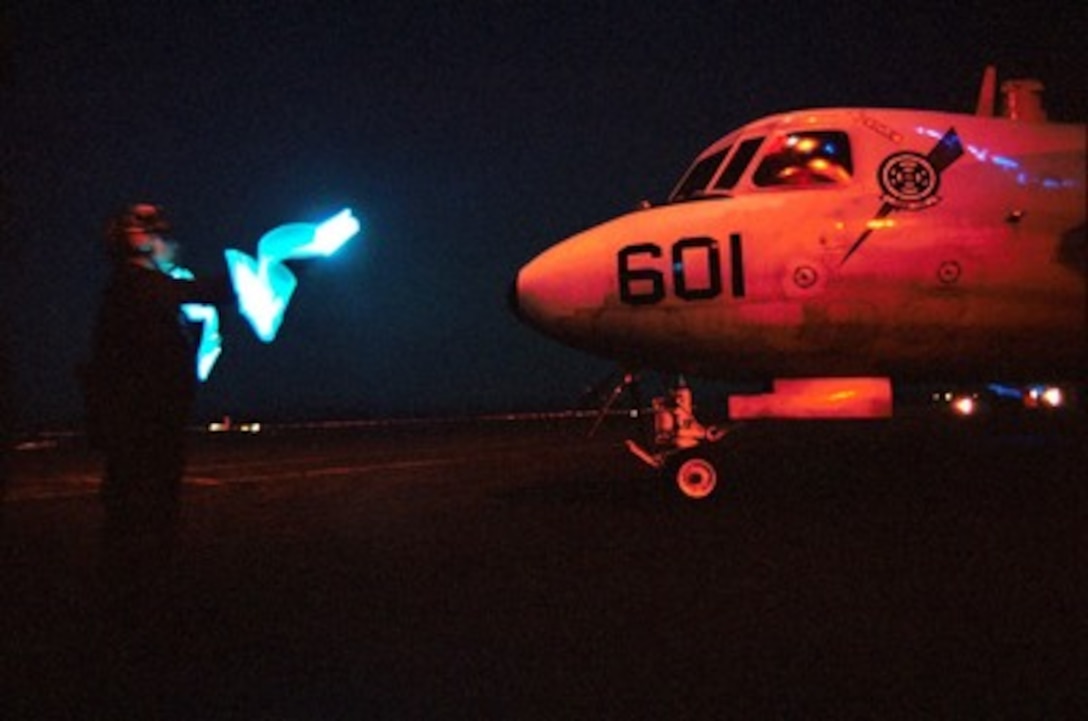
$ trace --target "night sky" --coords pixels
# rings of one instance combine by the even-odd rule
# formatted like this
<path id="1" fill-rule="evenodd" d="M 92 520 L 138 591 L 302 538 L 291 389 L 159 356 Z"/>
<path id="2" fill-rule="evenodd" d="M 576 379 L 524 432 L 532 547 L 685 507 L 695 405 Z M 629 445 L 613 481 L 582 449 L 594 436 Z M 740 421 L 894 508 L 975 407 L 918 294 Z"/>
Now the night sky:
<path id="1" fill-rule="evenodd" d="M 74 368 L 86 355 L 96 298 L 107 273 L 99 236 L 105 217 L 123 202 L 148 199 L 168 207 L 188 266 L 199 274 L 221 271 L 223 247 L 253 251 L 262 233 L 284 222 L 314 221 L 350 205 L 364 221 L 364 234 L 332 259 L 309 264 L 276 343 L 262 346 L 232 309 L 223 313 L 225 353 L 201 394 L 200 417 L 395 417 L 568 407 L 610 370 L 608 363 L 559 346 L 519 324 L 506 309 L 505 293 L 519 265 L 561 238 L 633 208 L 642 198 L 660 202 L 698 151 L 736 126 L 766 114 L 800 107 L 846 105 L 943 108 L 971 113 L 984 65 L 995 62 L 1001 78 L 1031 75 L 1047 84 L 1046 104 L 1054 120 L 1085 120 L 1086 13 L 1081 2 L 1043 3 L 1008 12 L 998 3 L 767 3 L 493 2 L 489 3 L 233 2 L 16 0 L 5 4 L 2 106 L 2 318 L 8 399 L 19 426 L 71 425 L 81 413 Z"/>

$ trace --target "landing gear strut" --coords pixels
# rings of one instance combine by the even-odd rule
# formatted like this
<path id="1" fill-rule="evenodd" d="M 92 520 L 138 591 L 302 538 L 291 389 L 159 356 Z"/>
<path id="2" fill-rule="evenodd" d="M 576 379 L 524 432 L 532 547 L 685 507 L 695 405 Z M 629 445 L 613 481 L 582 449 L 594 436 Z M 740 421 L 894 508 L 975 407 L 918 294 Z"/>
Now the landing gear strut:
<path id="1" fill-rule="evenodd" d="M 698 500 L 709 497 L 717 487 L 719 478 L 719 464 L 707 451 L 707 445 L 719 442 L 725 437 L 727 430 L 712 426 L 704 426 L 694 416 L 691 391 L 682 378 L 667 394 L 653 399 L 654 427 L 652 450 L 647 450 L 633 440 L 628 440 L 626 445 L 635 456 L 655 469 L 664 471 L 686 497 Z"/>

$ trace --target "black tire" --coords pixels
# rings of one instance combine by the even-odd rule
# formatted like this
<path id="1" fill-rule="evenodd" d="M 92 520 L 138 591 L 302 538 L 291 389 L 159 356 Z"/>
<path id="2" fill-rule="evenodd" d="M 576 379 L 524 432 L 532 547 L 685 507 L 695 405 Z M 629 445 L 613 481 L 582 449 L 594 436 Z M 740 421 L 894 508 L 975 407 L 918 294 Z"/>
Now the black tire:
<path id="1" fill-rule="evenodd" d="M 666 469 L 669 477 L 684 496 L 693 500 L 704 500 L 710 497 L 717 489 L 720 479 L 720 461 L 711 457 L 707 453 L 695 450 L 681 453 L 671 460 Z"/>

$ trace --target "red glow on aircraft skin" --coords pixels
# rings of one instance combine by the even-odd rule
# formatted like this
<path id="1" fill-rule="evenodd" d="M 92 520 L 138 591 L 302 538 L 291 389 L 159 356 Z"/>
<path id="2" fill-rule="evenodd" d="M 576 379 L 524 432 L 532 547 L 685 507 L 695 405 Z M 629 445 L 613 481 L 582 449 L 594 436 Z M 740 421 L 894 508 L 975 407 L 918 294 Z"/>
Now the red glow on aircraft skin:
<path id="1" fill-rule="evenodd" d="M 892 381 L 1082 378 L 1088 362 L 1085 273 L 1085 128 L 1081 126 L 926 111 L 835 108 L 776 115 L 756 121 L 725 136 L 698 155 L 663 207 L 644 207 L 575 235 L 544 251 L 519 271 L 511 300 L 520 318 L 563 343 L 619 362 L 625 370 L 649 369 L 699 377 L 773 381 L 773 392 L 729 397 L 730 420 L 770 418 L 889 418 L 893 410 Z M 654 435 L 648 447 L 630 439 L 626 446 L 637 458 L 671 476 L 683 495 L 705 499 L 718 484 L 718 467 L 705 447 L 724 439 L 726 430 L 704 426 L 695 418 L 689 392 L 683 384 L 653 401 Z M 1045 408 L 1060 403 L 1060 396 L 1040 390 L 1026 401 Z M 948 403 L 961 416 L 978 412 L 973 397 Z M 978 107 L 994 99 L 988 72 Z"/>
<path id="2" fill-rule="evenodd" d="M 835 418 L 840 419 L 889 418 L 892 414 L 892 387 L 888 378 L 826 378 L 822 379 L 776 380 L 772 393 L 756 395 L 734 395 L 729 398 L 729 416 L 734 420 L 761 418 Z"/>
<path id="3" fill-rule="evenodd" d="M 984 378 L 1002 374 L 1026 378 L 1071 375 L 1085 367 L 1085 275 L 1072 263 L 1057 262 L 1073 230 L 1084 225 L 1084 127 L 1016 124 L 1004 119 L 907 110 L 831 109 L 774 116 L 743 127 L 709 147 L 692 165 L 754 137 L 766 140 L 728 193 L 717 193 L 713 173 L 694 199 L 636 211 L 586 230 L 548 249 L 520 270 L 517 282 L 518 313 L 532 325 L 566 344 L 628 364 L 727 379 L 845 376 Z M 755 185 L 753 176 L 793 138 L 795 152 L 812 151 L 817 140 L 848 145 L 852 174 L 833 183 Z"/>

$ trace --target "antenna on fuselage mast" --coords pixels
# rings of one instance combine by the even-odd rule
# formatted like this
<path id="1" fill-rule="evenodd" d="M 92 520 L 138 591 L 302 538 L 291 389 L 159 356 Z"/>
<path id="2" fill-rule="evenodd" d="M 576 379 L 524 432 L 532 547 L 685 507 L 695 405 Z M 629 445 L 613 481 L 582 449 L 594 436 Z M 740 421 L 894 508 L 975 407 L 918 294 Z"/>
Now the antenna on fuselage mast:
<path id="1" fill-rule="evenodd" d="M 990 65 L 985 68 L 979 92 L 976 108 L 975 115 L 986 117 L 990 117 L 994 116 L 996 92 L 996 69 L 994 65 Z"/>

